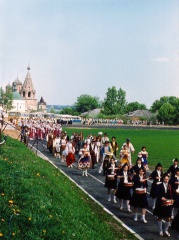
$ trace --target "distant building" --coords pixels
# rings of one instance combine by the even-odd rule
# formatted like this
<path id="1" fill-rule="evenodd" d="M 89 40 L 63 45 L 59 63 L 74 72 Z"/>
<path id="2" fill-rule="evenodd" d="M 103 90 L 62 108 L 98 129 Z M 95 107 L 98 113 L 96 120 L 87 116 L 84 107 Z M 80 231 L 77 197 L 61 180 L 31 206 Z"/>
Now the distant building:
<path id="1" fill-rule="evenodd" d="M 30 111 L 34 110 L 37 111 L 37 99 L 35 97 L 36 92 L 33 86 L 33 85 L 30 73 L 30 67 L 28 66 L 27 68 L 28 72 L 27 72 L 25 80 L 19 92 L 22 97 L 26 100 L 26 111 Z"/>
<path id="2" fill-rule="evenodd" d="M 45 113 L 47 112 L 47 107 L 46 103 L 43 98 L 42 96 L 40 100 L 38 103 L 38 107 L 37 111 L 39 111 Z"/>
<path id="3" fill-rule="evenodd" d="M 43 112 L 46 112 L 46 104 L 43 98 L 41 97 L 40 101 L 37 103 L 36 95 L 36 91 L 34 88 L 32 80 L 30 73 L 30 66 L 28 66 L 27 69 L 27 73 L 23 85 L 22 83 L 18 78 L 18 76 L 12 83 L 12 87 L 9 83 L 6 87 L 6 91 L 10 88 L 12 89 L 13 97 L 13 106 L 14 108 L 10 110 L 12 111 L 23 112 L 30 112 L 39 110 Z"/>
<path id="4" fill-rule="evenodd" d="M 123 115 L 127 117 L 128 117 L 132 120 L 140 120 L 142 118 L 150 119 L 153 115 L 149 110 L 135 110 L 137 111 L 129 112 L 130 113 Z"/>

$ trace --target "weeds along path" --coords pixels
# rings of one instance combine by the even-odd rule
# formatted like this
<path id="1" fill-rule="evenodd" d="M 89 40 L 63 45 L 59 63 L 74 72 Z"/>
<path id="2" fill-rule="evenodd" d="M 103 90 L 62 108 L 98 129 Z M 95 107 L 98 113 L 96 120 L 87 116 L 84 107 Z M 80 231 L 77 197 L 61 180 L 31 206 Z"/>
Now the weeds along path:
<path id="1" fill-rule="evenodd" d="M 149 207 L 147 210 L 146 219 L 149 223 L 145 224 L 139 221 L 135 222 L 133 219 L 135 213 L 128 213 L 124 203 L 124 211 L 119 210 L 119 203 L 116 204 L 112 202 L 108 202 L 107 199 L 108 199 L 107 190 L 104 186 L 105 177 L 101 174 L 98 173 L 99 165 L 94 169 L 88 169 L 88 177 L 82 177 L 82 172 L 77 167 L 77 161 L 73 164 L 73 168 L 67 168 L 66 163 L 62 163 L 60 159 L 57 159 L 52 156 L 46 148 L 46 141 L 38 141 L 38 143 L 30 142 L 33 146 L 33 150 L 37 153 L 43 158 L 50 161 L 54 165 L 62 171 L 97 201 L 106 209 L 112 213 L 115 217 L 124 223 L 124 227 L 126 226 L 132 232 L 140 239 L 151 240 L 162 239 L 158 234 L 157 222 L 157 218 L 153 214 L 152 205 L 152 201 L 148 194 Z M 172 230 L 168 230 L 171 234 L 170 240 L 177 240 L 177 232 Z M 151 182 L 152 181 L 148 181 L 149 186 L 148 193 L 150 192 Z M 168 237 L 162 237 L 163 240 L 168 239 Z M 139 209 L 139 214 L 141 214 Z"/>

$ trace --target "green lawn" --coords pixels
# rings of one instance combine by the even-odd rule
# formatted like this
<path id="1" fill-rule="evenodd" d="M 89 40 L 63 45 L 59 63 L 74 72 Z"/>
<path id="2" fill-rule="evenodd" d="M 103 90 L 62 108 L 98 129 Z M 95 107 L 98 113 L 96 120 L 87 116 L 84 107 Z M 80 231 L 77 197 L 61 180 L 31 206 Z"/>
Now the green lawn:
<path id="1" fill-rule="evenodd" d="M 55 240 L 71 240 L 76 239 L 80 240 L 85 239 L 94 240 L 137 239 L 126 230 L 99 206 L 80 190 L 69 180 L 48 162 L 38 157 L 21 143 L 8 137 L 6 144 L 0 147 L 0 232 L 0 239 L 30 240 L 38 240 L 42 239 Z"/>
<path id="2" fill-rule="evenodd" d="M 134 146 L 135 150 L 135 154 L 132 155 L 132 162 L 135 163 L 137 158 L 138 153 L 141 149 L 142 146 L 146 146 L 147 150 L 149 154 L 148 162 L 150 167 L 153 168 L 158 162 L 162 163 L 162 164 L 165 169 L 169 167 L 172 163 L 172 159 L 179 158 L 179 130 L 153 130 L 139 129 L 141 130 L 132 129 L 128 130 L 124 129 L 113 129 L 107 128 L 101 129 L 79 129 L 79 130 L 75 128 L 73 129 L 65 127 L 64 131 L 65 129 L 70 137 L 73 132 L 78 132 L 83 131 L 85 137 L 90 133 L 98 135 L 98 131 L 107 132 L 111 141 L 112 136 L 115 136 L 119 146 L 119 150 L 125 141 L 128 136 L 131 140 L 131 142 Z M 119 157 L 119 151 L 118 152 Z"/>

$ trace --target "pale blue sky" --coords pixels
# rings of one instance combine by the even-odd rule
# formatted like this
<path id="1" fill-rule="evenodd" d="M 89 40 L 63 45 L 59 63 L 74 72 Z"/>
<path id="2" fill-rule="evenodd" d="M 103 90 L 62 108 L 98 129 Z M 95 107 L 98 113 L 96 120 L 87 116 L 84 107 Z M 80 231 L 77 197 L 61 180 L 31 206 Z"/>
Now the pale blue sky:
<path id="1" fill-rule="evenodd" d="M 37 99 L 43 96 L 47 104 L 74 104 L 81 93 L 99 97 L 103 101 L 108 88 L 116 85 L 117 89 L 121 88 L 126 91 L 126 98 L 128 102 L 138 101 L 150 107 L 155 100 L 165 95 L 179 97 L 179 0 L 70 0 L 0 0 L 0 82 L 3 86 L 15 80 L 18 74 L 19 79 L 23 82 L 26 75 L 28 62 L 30 63 L 32 80 L 37 93 Z"/>

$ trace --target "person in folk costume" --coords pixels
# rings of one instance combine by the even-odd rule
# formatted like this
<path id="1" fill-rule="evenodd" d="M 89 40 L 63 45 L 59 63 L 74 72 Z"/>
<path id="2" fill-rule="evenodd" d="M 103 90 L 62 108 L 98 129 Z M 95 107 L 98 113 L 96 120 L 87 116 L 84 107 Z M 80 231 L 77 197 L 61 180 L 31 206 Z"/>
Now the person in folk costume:
<path id="1" fill-rule="evenodd" d="M 53 138 L 52 151 L 54 157 L 55 157 L 55 153 L 56 149 L 55 150 L 56 146 L 55 145 L 56 137 L 53 133 Z"/>
<path id="2" fill-rule="evenodd" d="M 178 240 L 179 238 L 179 208 L 177 212 L 177 213 L 174 218 L 171 225 L 171 229 L 176 230 L 178 233 Z"/>
<path id="3" fill-rule="evenodd" d="M 60 158 L 60 152 L 61 144 L 61 140 L 59 136 L 56 136 L 55 141 L 54 143 L 55 147 L 54 157 L 59 158 Z"/>
<path id="4" fill-rule="evenodd" d="M 148 167 L 148 159 L 147 161 L 148 157 L 148 152 L 146 151 L 146 147 L 144 146 L 142 146 L 141 151 L 137 154 L 139 155 L 137 156 L 142 158 L 142 161 L 143 165 L 146 169 L 146 170 L 150 169 Z"/>
<path id="5" fill-rule="evenodd" d="M 154 171 L 150 174 L 149 179 L 152 179 L 153 181 L 150 192 L 150 198 L 151 196 L 153 200 L 153 204 L 152 209 L 154 209 L 156 204 L 157 194 L 157 189 L 159 185 L 160 183 L 161 185 L 161 182 L 163 174 L 162 167 L 161 163 L 158 163 L 156 166 Z"/>
<path id="6" fill-rule="evenodd" d="M 118 149 L 118 145 L 116 141 L 116 137 L 113 136 L 112 139 L 111 143 L 110 141 L 112 149 L 112 150 L 115 157 L 116 157 L 116 153 Z"/>
<path id="7" fill-rule="evenodd" d="M 134 217 L 134 221 L 137 221 L 138 219 L 138 208 L 140 208 L 142 209 L 142 213 L 141 220 L 143 223 L 147 223 L 146 218 L 145 220 L 146 210 L 147 206 L 148 208 L 147 194 L 146 189 L 148 188 L 147 179 L 146 181 L 145 171 L 144 173 L 143 169 L 140 169 L 138 174 L 134 175 L 132 181 L 133 183 L 134 181 L 133 192 L 133 193 L 129 204 L 134 207 L 134 213 L 135 213 Z"/>
<path id="8" fill-rule="evenodd" d="M 47 135 L 47 139 L 46 137 L 47 143 L 47 148 L 51 154 L 53 151 L 53 132 L 51 131 L 50 130 L 48 134 Z"/>
<path id="9" fill-rule="evenodd" d="M 61 134 L 65 136 L 65 139 L 68 143 L 69 141 L 69 136 L 68 136 L 66 131 L 65 130 L 64 134 Z"/>
<path id="10" fill-rule="evenodd" d="M 143 167 L 142 158 L 140 157 L 138 157 L 136 161 L 136 163 L 130 170 L 130 172 L 134 175 L 138 174 L 140 169 L 142 169 L 146 174 L 146 170 L 144 166 Z"/>
<path id="11" fill-rule="evenodd" d="M 83 141 L 87 144 L 88 148 L 91 142 L 91 138 L 89 134 L 86 139 Z"/>
<path id="12" fill-rule="evenodd" d="M 107 134 L 108 133 L 104 133 L 104 135 L 101 139 L 101 142 L 102 146 L 105 145 L 105 142 L 109 142 L 109 138 Z"/>
<path id="13" fill-rule="evenodd" d="M 106 177 L 105 181 L 105 185 L 104 185 L 108 190 L 108 200 L 110 203 L 111 199 L 111 190 L 113 190 L 113 202 L 116 203 L 117 203 L 115 193 L 116 195 L 117 185 L 117 177 L 116 173 L 117 167 L 115 161 L 116 160 L 112 157 L 110 160 L 110 163 L 108 165 Z"/>
<path id="14" fill-rule="evenodd" d="M 86 143 L 84 143 L 84 145 L 82 149 L 81 148 L 79 153 L 80 157 L 78 163 L 78 168 L 81 169 L 82 169 L 82 176 L 88 176 L 87 171 L 89 167 L 90 169 L 90 163 L 91 159 L 89 149 Z"/>
<path id="15" fill-rule="evenodd" d="M 174 202 L 172 210 L 171 219 L 174 219 L 174 208 L 179 208 L 179 169 L 177 168 L 174 176 L 173 174 L 172 177 L 170 179 L 169 183 L 172 187 L 173 196 Z"/>
<path id="16" fill-rule="evenodd" d="M 66 150 L 65 152 L 67 141 L 68 143 L 66 136 L 67 135 L 62 135 L 61 144 L 60 152 L 61 158 L 61 162 L 64 162 L 66 159 Z"/>
<path id="17" fill-rule="evenodd" d="M 129 170 L 129 167 L 127 163 L 126 162 L 118 172 L 117 177 L 121 181 L 118 184 L 117 193 L 116 191 L 116 196 L 120 201 L 120 210 L 124 209 L 123 208 L 123 199 L 124 201 L 125 199 L 128 211 L 128 212 L 132 212 L 130 208 L 129 202 L 131 198 L 131 191 L 132 185 L 127 184 L 130 183 L 132 183 L 132 176 Z"/>
<path id="18" fill-rule="evenodd" d="M 120 158 L 119 165 L 118 166 L 119 170 L 123 165 L 127 163 L 130 167 L 130 160 L 129 162 L 130 156 L 130 152 L 127 148 L 127 145 L 125 144 L 124 143 L 123 148 L 120 152 L 119 154 Z"/>
<path id="19" fill-rule="evenodd" d="M 91 157 L 92 165 L 92 169 L 96 168 L 95 167 L 96 159 L 97 152 L 97 148 L 96 144 L 95 139 L 92 139 L 90 144 L 89 145 L 89 149 Z"/>
<path id="20" fill-rule="evenodd" d="M 101 141 L 103 132 L 98 132 L 98 136 L 97 137 L 101 143 Z"/>
<path id="21" fill-rule="evenodd" d="M 126 144 L 127 145 L 127 149 L 130 151 L 129 162 L 130 160 L 130 165 L 132 165 L 131 153 L 134 153 L 135 151 L 134 147 L 131 142 L 130 139 L 131 138 L 127 138 L 125 143 L 122 145 L 122 149 L 123 149 L 123 145 Z"/>
<path id="22" fill-rule="evenodd" d="M 101 146 L 101 142 L 100 138 L 97 137 L 96 140 L 97 153 L 96 156 L 96 162 L 98 163 L 100 159 Z"/>
<path id="23" fill-rule="evenodd" d="M 169 176 L 166 174 L 165 173 L 162 177 L 162 183 L 160 184 L 159 185 L 157 189 L 157 199 L 156 206 L 153 212 L 153 215 L 157 217 L 157 223 L 159 231 L 159 235 L 162 236 L 165 234 L 165 235 L 169 237 L 170 235 L 168 231 L 169 225 L 170 227 L 170 222 L 172 211 L 172 206 L 173 202 L 172 198 L 173 198 L 172 188 L 170 184 L 169 183 Z M 165 219 L 164 228 L 162 225 L 162 220 Z M 171 201 L 169 203 L 168 205 L 167 202 L 168 202 L 167 200 Z"/>
<path id="24" fill-rule="evenodd" d="M 21 142 L 22 142 L 26 145 L 28 145 L 29 133 L 28 127 L 26 126 L 24 126 L 21 131 L 20 136 L 21 134 Z"/>
<path id="25" fill-rule="evenodd" d="M 79 155 L 80 148 L 81 149 L 82 149 L 84 145 L 84 140 L 83 140 L 81 135 L 78 136 L 78 141 L 76 145 L 76 154 Z M 78 157 L 79 157 L 79 156 L 78 155 Z"/>
<path id="26" fill-rule="evenodd" d="M 178 158 L 176 158 L 171 161 L 173 161 L 173 165 L 171 165 L 167 171 L 167 174 L 170 176 L 175 175 L 176 169 L 179 169 L 179 165 L 178 162 L 179 162 Z"/>
<path id="27" fill-rule="evenodd" d="M 75 152 L 75 148 L 73 144 L 73 139 L 69 139 L 71 140 L 67 143 L 66 148 L 66 155 L 67 153 L 66 159 L 67 167 L 71 167 L 72 169 L 73 165 L 73 162 L 75 162 L 75 154 L 74 156 Z"/>
<path id="28" fill-rule="evenodd" d="M 105 162 L 110 160 L 109 159 L 113 156 L 112 150 L 109 145 L 109 141 L 106 141 L 104 145 L 104 146 L 101 147 L 101 149 L 102 161 L 99 169 L 99 173 L 103 172 L 101 171 L 104 170 L 104 175 L 106 174 L 107 168 L 108 163 Z"/>

